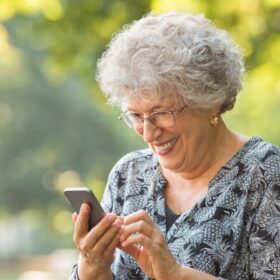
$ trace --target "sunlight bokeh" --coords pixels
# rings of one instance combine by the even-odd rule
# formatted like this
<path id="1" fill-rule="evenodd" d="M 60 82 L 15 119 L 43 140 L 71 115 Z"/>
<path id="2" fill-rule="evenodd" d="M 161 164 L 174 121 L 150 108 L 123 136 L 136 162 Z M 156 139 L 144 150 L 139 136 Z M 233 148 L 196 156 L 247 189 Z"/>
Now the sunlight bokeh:
<path id="1" fill-rule="evenodd" d="M 71 216 L 73 211 L 63 195 L 64 188 L 72 186 L 89 186 L 100 200 L 110 170 L 116 161 L 125 153 L 144 146 L 143 142 L 131 131 L 118 121 L 118 111 L 106 105 L 105 100 L 94 78 L 96 63 L 113 35 L 123 26 L 151 11 L 158 13 L 174 10 L 204 14 L 219 27 L 228 31 L 245 52 L 246 72 L 243 89 L 233 110 L 225 115 L 225 120 L 233 129 L 249 135 L 259 135 L 269 142 L 280 145 L 280 34 L 280 0 L 239 0 L 235 1 L 213 0 L 193 1 L 189 0 L 99 1 L 86 0 L 81 2 L 74 0 L 0 0 L 0 152 L 0 279 L 11 280 L 66 280 L 73 265 L 77 258 L 77 251 L 72 240 L 73 224 Z"/>

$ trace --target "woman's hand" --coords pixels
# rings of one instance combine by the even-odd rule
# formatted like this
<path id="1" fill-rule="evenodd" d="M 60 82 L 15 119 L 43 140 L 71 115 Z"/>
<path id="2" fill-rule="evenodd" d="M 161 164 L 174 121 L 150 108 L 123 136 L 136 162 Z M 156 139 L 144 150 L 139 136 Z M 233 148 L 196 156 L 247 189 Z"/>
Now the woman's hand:
<path id="1" fill-rule="evenodd" d="M 90 206 L 84 203 L 81 207 L 80 214 L 73 214 L 73 219 L 75 223 L 74 234 L 73 239 L 80 251 L 80 255 L 78 265 L 78 274 L 80 280 L 97 279 L 112 279 L 112 274 L 110 268 L 114 258 L 114 252 L 119 242 L 120 234 L 120 229 L 122 224 L 122 220 L 117 218 L 115 214 L 111 213 L 106 215 L 94 228 L 88 231 L 88 221 L 90 213 Z"/>
<path id="2" fill-rule="evenodd" d="M 176 261 L 170 252 L 165 241 L 163 236 L 160 231 L 153 222 L 149 216 L 143 209 L 124 218 L 124 224 L 121 231 L 122 231 L 119 248 L 134 257 L 145 274 L 152 278 L 164 280 L 171 279 L 180 279 L 176 276 L 180 273 L 181 267 Z"/>

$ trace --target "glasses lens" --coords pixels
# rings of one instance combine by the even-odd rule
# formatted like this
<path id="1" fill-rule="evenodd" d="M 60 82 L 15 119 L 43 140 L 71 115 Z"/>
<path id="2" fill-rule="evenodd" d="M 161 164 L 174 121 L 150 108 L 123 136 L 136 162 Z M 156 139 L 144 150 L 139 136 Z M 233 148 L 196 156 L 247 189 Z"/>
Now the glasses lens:
<path id="1" fill-rule="evenodd" d="M 123 116 L 122 114 L 122 119 L 130 128 L 137 129 L 141 128 L 143 125 L 142 119 L 134 115 L 128 114 L 124 114 Z"/>
<path id="2" fill-rule="evenodd" d="M 136 115 L 132 114 L 122 114 L 120 118 L 122 120 L 126 123 L 127 126 L 133 129 L 140 129 L 143 127 L 144 119 L 148 120 L 156 126 L 161 128 L 170 127 L 174 125 L 175 121 L 173 113 L 168 111 L 164 111 L 162 112 L 156 112 L 152 114 L 147 118 L 142 119 L 142 118 Z"/>
<path id="3" fill-rule="evenodd" d="M 165 127 L 169 127 L 174 125 L 174 117 L 171 112 L 165 111 L 167 112 L 157 112 L 152 115 L 152 121 L 156 126 L 164 128 Z"/>

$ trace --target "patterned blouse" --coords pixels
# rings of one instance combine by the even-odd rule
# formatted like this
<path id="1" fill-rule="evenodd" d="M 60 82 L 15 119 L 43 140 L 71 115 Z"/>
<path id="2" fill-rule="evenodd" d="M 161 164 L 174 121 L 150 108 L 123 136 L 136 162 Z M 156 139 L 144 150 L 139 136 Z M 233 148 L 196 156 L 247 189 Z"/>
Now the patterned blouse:
<path id="1" fill-rule="evenodd" d="M 118 215 L 126 216 L 141 209 L 145 210 L 160 229 L 172 253 L 179 263 L 224 279 L 233 280 L 245 280 L 249 279 L 260 280 L 280 280 L 280 148 L 264 142 L 260 137 L 252 137 L 218 172 L 209 184 L 209 190 L 204 199 L 179 216 L 167 232 L 166 229 L 166 211 L 164 194 L 163 190 L 166 184 L 156 157 L 151 151 L 147 149 L 131 153 L 123 157 L 115 166 L 109 176 L 102 203 L 107 212 L 114 212 Z M 112 268 L 114 279 L 123 280 L 140 280 L 149 279 L 141 270 L 133 258 L 118 249 Z M 70 279 L 77 279 L 77 268 L 75 264 Z"/>

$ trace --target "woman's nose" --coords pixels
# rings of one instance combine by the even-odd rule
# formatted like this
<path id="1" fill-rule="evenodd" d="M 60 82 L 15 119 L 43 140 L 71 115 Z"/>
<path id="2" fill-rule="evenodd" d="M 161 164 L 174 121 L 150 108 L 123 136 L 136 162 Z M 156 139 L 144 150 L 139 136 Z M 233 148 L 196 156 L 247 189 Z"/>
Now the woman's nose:
<path id="1" fill-rule="evenodd" d="M 162 132 L 162 128 L 160 128 L 154 125 L 150 120 L 146 119 L 143 122 L 142 132 L 141 135 L 146 143 L 150 143 L 156 139 L 160 136 Z"/>

